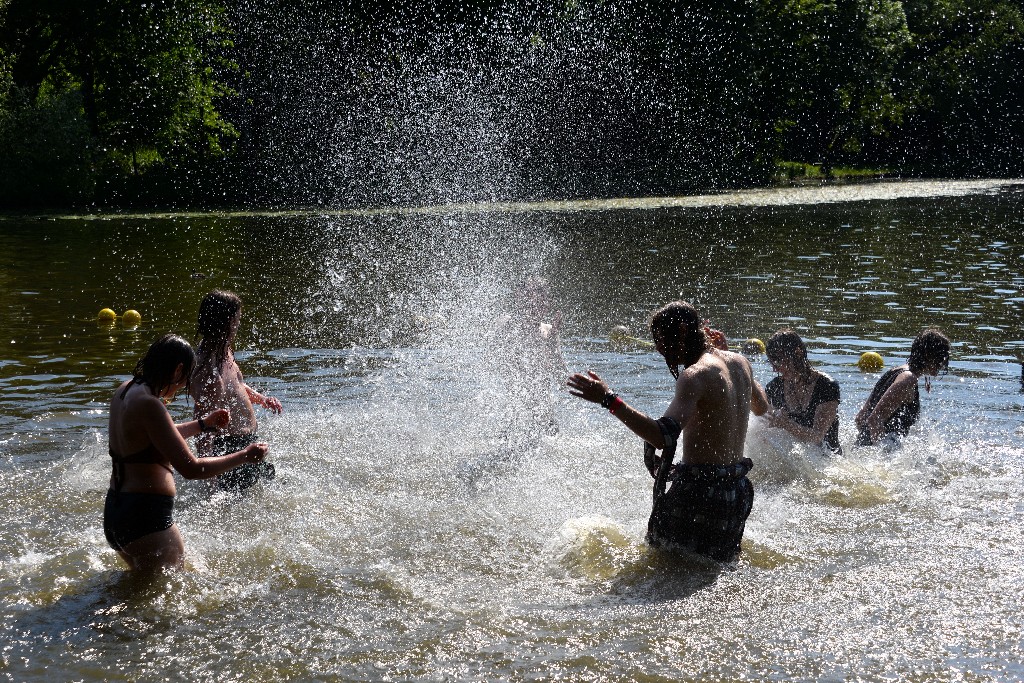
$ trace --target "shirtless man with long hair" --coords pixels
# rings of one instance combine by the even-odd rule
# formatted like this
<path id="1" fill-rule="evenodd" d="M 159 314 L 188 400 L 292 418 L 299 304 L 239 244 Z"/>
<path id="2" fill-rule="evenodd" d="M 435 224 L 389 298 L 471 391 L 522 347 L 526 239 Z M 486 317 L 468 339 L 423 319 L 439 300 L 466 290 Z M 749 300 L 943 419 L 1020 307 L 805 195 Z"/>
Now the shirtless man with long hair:
<path id="1" fill-rule="evenodd" d="M 663 417 L 657 420 L 627 405 L 595 372 L 573 374 L 567 382 L 572 394 L 603 406 L 651 447 L 645 459 L 655 481 L 654 503 L 646 538 L 651 545 L 683 548 L 720 561 L 734 561 L 738 555 L 746 520 L 753 506 L 753 489 L 746 475 L 753 463 L 743 455 L 750 412 L 762 416 L 769 408 L 763 388 L 754 380 L 749 362 L 742 355 L 721 349 L 721 334 L 704 326 L 694 306 L 678 300 L 663 307 L 653 315 L 650 326 L 656 349 L 664 358 L 675 381 L 675 393 Z M 671 463 L 676 440 L 681 434 L 682 456 L 677 464 Z M 653 449 L 664 449 L 661 459 L 654 457 Z"/>

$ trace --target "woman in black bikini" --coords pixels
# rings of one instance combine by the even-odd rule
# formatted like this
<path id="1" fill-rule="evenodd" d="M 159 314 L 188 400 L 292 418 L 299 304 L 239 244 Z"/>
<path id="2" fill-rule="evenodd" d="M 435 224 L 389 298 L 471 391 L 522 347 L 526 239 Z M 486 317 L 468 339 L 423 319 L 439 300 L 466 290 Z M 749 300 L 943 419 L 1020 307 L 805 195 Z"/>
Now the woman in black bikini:
<path id="1" fill-rule="evenodd" d="M 195 354 L 189 343 L 180 337 L 168 334 L 156 341 L 136 367 L 132 378 L 117 389 L 110 405 L 109 448 L 113 469 L 104 509 L 104 531 L 108 542 L 132 569 L 152 569 L 181 566 L 184 556 L 184 543 L 172 516 L 176 491 L 172 468 L 189 479 L 214 477 L 244 463 L 263 461 L 267 452 L 266 444 L 253 444 L 243 450 L 219 457 L 200 460 L 193 455 L 185 440 L 202 432 L 227 426 L 230 414 L 223 408 L 196 420 L 175 425 L 165 406 L 187 384 L 195 362 Z"/>
<path id="2" fill-rule="evenodd" d="M 765 415 L 770 426 L 783 429 L 799 440 L 821 445 L 837 454 L 842 453 L 838 435 L 838 408 L 840 401 L 839 385 L 829 376 L 811 367 L 808 362 L 806 348 L 803 341 L 794 330 L 784 329 L 775 333 L 766 344 L 766 355 L 773 368 L 780 375 L 768 383 L 765 389 L 769 403 L 774 408 Z"/>
<path id="3" fill-rule="evenodd" d="M 908 363 L 889 370 L 880 377 L 869 397 L 855 419 L 859 432 L 857 442 L 859 446 L 876 445 L 880 439 L 888 436 L 895 439 L 906 435 L 919 416 L 920 402 L 918 379 L 923 375 L 926 380 L 926 390 L 930 390 L 930 378 L 947 369 L 951 350 L 950 340 L 939 329 L 931 328 L 923 331 L 913 341 Z"/>

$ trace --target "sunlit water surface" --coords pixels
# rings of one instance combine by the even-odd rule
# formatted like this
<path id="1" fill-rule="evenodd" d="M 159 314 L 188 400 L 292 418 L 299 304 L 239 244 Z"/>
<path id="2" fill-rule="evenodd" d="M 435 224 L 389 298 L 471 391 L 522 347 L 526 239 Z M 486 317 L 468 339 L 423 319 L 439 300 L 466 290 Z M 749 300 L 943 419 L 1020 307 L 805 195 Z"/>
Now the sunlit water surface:
<path id="1" fill-rule="evenodd" d="M 974 681 L 1023 679 L 1020 459 L 1024 456 L 1024 412 L 1020 377 L 1024 194 L 1016 183 L 977 181 L 763 191 L 714 197 L 360 212 L 0 219 L 0 343 L 0 629 L 0 676 L 10 680 L 567 680 L 689 680 Z M 640 337 L 651 309 L 676 297 L 693 300 L 734 342 L 792 325 L 808 340 L 813 362 L 840 382 L 843 457 L 825 459 L 754 422 L 748 442 L 757 494 L 739 563 L 728 568 L 655 552 L 642 544 L 651 492 L 638 441 L 604 411 L 559 392 L 563 375 L 539 382 L 521 373 L 517 350 L 496 332 L 513 308 L 516 285 L 529 275 L 546 276 L 565 319 L 563 350 L 569 369 L 593 368 L 634 405 L 655 415 L 667 405 L 672 383 L 661 359 L 648 351 L 614 349 L 607 339 L 611 325 L 626 324 Z M 201 483 L 180 481 L 176 516 L 189 550 L 188 570 L 149 580 L 130 576 L 103 540 L 101 515 L 109 468 L 105 427 L 108 398 L 155 336 L 172 329 L 191 337 L 199 298 L 212 287 L 234 288 L 246 303 L 237 354 L 251 384 L 283 400 L 283 416 L 260 415 L 280 478 L 242 498 L 210 495 Z M 853 365 L 862 350 L 882 352 L 889 367 L 904 361 L 913 334 L 929 323 L 942 326 L 956 343 L 951 372 L 923 394 L 922 420 L 900 451 L 853 448 L 852 419 L 876 378 Z M 97 325 L 94 315 L 103 306 L 143 313 L 139 330 Z M 525 407 L 553 399 L 558 432 L 534 423 Z M 762 383 L 773 376 L 763 357 L 752 360 Z M 171 411 L 184 420 L 191 408 L 180 398 Z"/>

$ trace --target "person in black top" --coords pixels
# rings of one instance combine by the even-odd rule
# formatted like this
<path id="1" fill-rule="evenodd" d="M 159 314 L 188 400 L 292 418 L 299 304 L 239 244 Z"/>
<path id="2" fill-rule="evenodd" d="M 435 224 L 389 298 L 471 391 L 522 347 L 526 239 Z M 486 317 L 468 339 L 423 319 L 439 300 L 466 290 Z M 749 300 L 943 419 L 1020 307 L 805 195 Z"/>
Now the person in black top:
<path id="1" fill-rule="evenodd" d="M 926 390 L 930 390 L 930 378 L 948 369 L 951 347 L 949 339 L 938 329 L 930 328 L 921 332 L 913 341 L 908 363 L 889 370 L 880 377 L 868 399 L 856 417 L 856 423 L 859 429 L 857 445 L 862 446 L 875 445 L 884 437 L 898 438 L 906 435 L 919 416 L 920 402 L 918 379 L 924 374 Z"/>
<path id="2" fill-rule="evenodd" d="M 768 401 L 773 409 L 766 414 L 766 419 L 770 426 L 783 429 L 799 440 L 824 446 L 835 453 L 842 453 L 838 432 L 838 408 L 840 401 L 840 388 L 832 378 L 810 366 L 804 342 L 794 330 L 782 329 L 775 333 L 766 344 L 766 355 L 773 368 L 780 375 L 768 383 L 765 389 Z"/>
<path id="3" fill-rule="evenodd" d="M 109 453 L 112 460 L 112 472 L 104 508 L 104 530 L 107 541 L 131 569 L 155 570 L 183 566 L 184 542 L 172 515 L 176 488 L 174 470 L 188 479 L 209 478 L 248 462 L 262 462 L 268 452 L 266 444 L 253 444 L 237 452 L 200 460 L 190 450 L 186 440 L 203 432 L 226 427 L 230 419 L 229 411 L 221 408 L 189 422 L 175 424 L 165 405 L 182 389 L 187 387 L 195 361 L 194 351 L 187 341 L 178 336 L 168 334 L 155 341 L 136 367 L 132 378 L 117 389 L 110 404 L 109 423 Z"/>

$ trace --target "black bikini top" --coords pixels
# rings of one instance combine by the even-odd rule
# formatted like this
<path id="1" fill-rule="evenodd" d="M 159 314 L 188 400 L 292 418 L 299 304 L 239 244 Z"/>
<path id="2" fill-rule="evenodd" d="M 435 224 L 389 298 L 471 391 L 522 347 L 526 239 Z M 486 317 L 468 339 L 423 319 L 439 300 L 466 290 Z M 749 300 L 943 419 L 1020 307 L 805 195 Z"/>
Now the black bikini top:
<path id="1" fill-rule="evenodd" d="M 134 464 L 138 463 L 145 464 L 163 464 L 164 460 L 152 444 L 141 450 L 128 456 L 118 456 L 112 449 L 108 449 L 109 454 L 113 461 L 117 463 L 125 463 Z"/>
<path id="2" fill-rule="evenodd" d="M 119 493 L 124 481 L 124 464 L 156 464 L 161 466 L 170 471 L 172 471 L 170 467 L 152 444 L 131 455 L 122 457 L 117 455 L 112 449 L 108 448 L 108 452 L 112 460 L 113 467 L 114 491 Z"/>
<path id="3" fill-rule="evenodd" d="M 119 492 L 124 479 L 124 464 L 156 464 L 161 466 L 173 473 L 172 468 L 167 464 L 166 459 L 162 457 L 152 443 L 136 453 L 123 457 L 116 454 L 112 448 L 108 447 L 108 452 L 111 458 L 114 469 L 113 474 L 115 485 L 114 490 Z M 143 383 L 142 379 L 134 376 L 121 392 L 120 397 L 122 400 L 134 383 Z"/>

